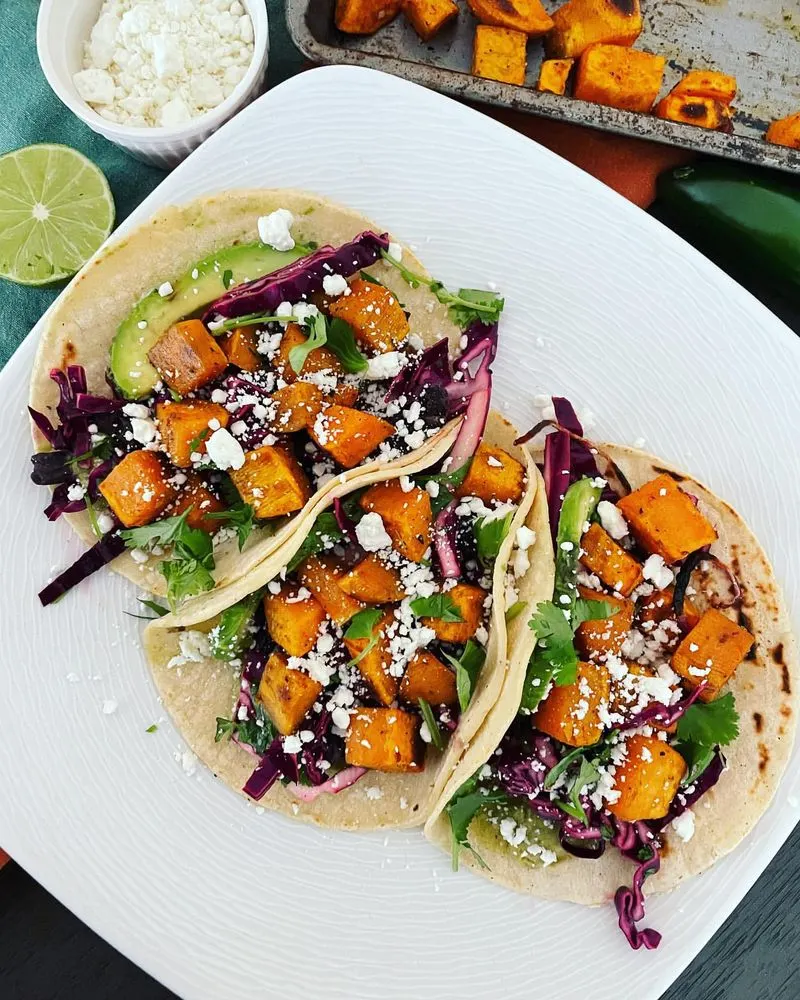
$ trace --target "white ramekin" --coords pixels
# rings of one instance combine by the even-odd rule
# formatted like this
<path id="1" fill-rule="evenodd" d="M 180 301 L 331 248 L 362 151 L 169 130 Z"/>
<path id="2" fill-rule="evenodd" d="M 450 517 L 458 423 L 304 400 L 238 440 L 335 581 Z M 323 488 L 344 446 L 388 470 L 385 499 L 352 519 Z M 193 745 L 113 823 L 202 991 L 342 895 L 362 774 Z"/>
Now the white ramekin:
<path id="1" fill-rule="evenodd" d="M 103 0 L 42 0 L 37 22 L 37 46 L 40 63 L 50 86 L 64 104 L 93 130 L 116 144 L 138 159 L 165 168 L 171 168 L 182 160 L 223 124 L 257 96 L 262 89 L 268 61 L 268 19 L 265 0 L 240 0 L 253 21 L 255 39 L 253 60 L 246 74 L 229 97 L 218 107 L 182 126 L 174 128 L 135 128 L 109 122 L 98 114 L 78 96 L 72 76 L 81 69 L 83 47 L 98 16 Z"/>

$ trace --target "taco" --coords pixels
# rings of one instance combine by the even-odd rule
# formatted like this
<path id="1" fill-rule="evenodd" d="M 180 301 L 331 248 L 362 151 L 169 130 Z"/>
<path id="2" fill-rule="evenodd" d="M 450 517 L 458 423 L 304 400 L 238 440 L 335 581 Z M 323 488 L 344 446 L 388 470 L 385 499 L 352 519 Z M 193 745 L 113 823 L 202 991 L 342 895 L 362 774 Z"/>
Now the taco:
<path id="1" fill-rule="evenodd" d="M 371 463 L 398 471 L 438 437 L 454 432 L 472 393 L 482 391 L 496 346 L 497 320 L 504 301 L 494 293 L 463 289 L 456 295 L 428 277 L 411 253 L 377 231 L 359 214 L 310 194 L 288 191 L 230 192 L 168 209 L 112 245 L 86 267 L 49 315 L 33 371 L 30 399 L 35 444 L 33 481 L 55 488 L 45 514 L 52 521 L 63 515 L 92 548 L 39 595 L 46 605 L 105 563 L 172 603 L 241 577 L 285 543 L 300 517 L 328 494 L 334 482 L 353 483 Z"/>
<path id="2" fill-rule="evenodd" d="M 551 590 L 553 567 L 547 524 L 547 507 L 540 475 L 524 449 L 514 446 L 515 430 L 493 412 L 480 446 L 465 460 L 463 433 L 446 458 L 426 456 L 392 479 L 382 470 L 368 471 L 354 491 L 335 486 L 330 507 L 304 521 L 291 542 L 244 580 L 150 624 L 145 631 L 145 649 L 161 698 L 190 747 L 220 779 L 265 806 L 320 825 L 348 829 L 422 825 L 456 765 L 504 687 L 509 637 L 516 644 L 532 610 Z"/>
<path id="3" fill-rule="evenodd" d="M 429 838 L 474 870 L 506 886 L 537 896 L 594 905 L 614 899 L 620 927 L 633 948 L 658 946 L 660 933 L 636 926 L 644 917 L 643 885 L 663 892 L 709 867 L 742 840 L 768 806 L 791 752 L 797 708 L 797 650 L 772 568 L 753 534 L 734 509 L 690 476 L 643 452 L 619 446 L 589 445 L 568 401 L 554 398 L 555 416 L 533 430 L 554 429 L 544 440 L 543 464 L 556 560 L 553 598 L 539 605 L 512 657 L 502 694 L 452 776 L 425 830 Z"/>

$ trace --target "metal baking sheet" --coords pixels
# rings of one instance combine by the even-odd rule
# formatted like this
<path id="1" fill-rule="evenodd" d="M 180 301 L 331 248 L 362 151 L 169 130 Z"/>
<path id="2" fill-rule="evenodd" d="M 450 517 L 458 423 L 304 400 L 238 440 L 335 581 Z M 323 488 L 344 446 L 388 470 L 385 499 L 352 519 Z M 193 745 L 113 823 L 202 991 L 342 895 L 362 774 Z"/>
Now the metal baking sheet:
<path id="1" fill-rule="evenodd" d="M 529 42 L 526 84 L 522 87 L 476 78 L 470 72 L 475 20 L 464 1 L 458 18 L 429 43 L 423 43 L 402 15 L 372 36 L 351 36 L 336 30 L 333 15 L 335 0 L 287 0 L 287 19 L 292 36 L 303 53 L 315 62 L 356 64 L 383 70 L 461 98 L 497 105 L 789 171 L 800 172 L 800 152 L 764 142 L 764 133 L 770 121 L 800 111 L 800 0 L 643 0 L 644 29 L 635 47 L 667 56 L 663 93 L 667 92 L 688 68 L 714 68 L 736 76 L 739 88 L 731 135 L 554 95 L 534 90 L 543 56 L 541 41 Z M 559 0 L 543 0 L 549 12 L 560 6 Z"/>

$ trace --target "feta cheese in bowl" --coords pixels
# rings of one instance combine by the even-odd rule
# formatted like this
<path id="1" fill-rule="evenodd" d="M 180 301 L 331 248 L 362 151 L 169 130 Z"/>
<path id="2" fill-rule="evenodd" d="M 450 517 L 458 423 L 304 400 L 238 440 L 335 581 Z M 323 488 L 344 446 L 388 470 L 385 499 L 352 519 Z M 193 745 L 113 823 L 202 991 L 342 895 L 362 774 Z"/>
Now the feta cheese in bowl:
<path id="1" fill-rule="evenodd" d="M 90 127 L 140 159 L 164 167 L 174 166 L 252 99 L 262 87 L 267 64 L 268 28 L 265 0 L 75 0 L 67 5 L 59 0 L 42 0 L 37 27 L 37 45 L 40 62 L 50 85 L 62 102 Z"/>

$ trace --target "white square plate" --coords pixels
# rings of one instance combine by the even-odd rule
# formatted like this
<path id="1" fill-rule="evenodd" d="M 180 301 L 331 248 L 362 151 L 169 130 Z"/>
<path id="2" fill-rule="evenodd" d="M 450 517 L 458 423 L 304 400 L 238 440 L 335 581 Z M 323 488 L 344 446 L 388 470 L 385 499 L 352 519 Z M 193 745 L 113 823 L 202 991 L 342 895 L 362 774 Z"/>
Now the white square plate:
<path id="1" fill-rule="evenodd" d="M 466 873 L 450 874 L 448 861 L 414 831 L 384 835 L 326 834 L 253 809 L 202 769 L 185 773 L 180 737 L 163 717 L 137 644 L 135 588 L 110 573 L 100 573 L 58 605 L 42 611 L 35 592 L 81 548 L 64 525 L 48 526 L 41 513 L 46 497 L 27 480 L 30 444 L 24 409 L 37 328 L 2 372 L 2 590 L 4 662 L 0 684 L 0 842 L 33 876 L 118 949 L 187 999 L 325 997 L 334 1000 L 457 1000 L 495 995 L 514 998 L 657 998 L 736 906 L 799 818 L 800 772 L 792 766 L 774 805 L 735 854 L 666 898 L 652 897 L 647 918 L 665 934 L 659 951 L 632 953 L 617 930 L 613 909 L 592 910 L 517 896 Z M 373 71 L 342 67 L 313 70 L 281 85 L 237 117 L 170 176 L 119 229 L 118 236 L 163 205 L 236 186 L 306 187 L 359 209 L 417 249 L 431 271 L 447 283 L 481 287 L 495 281 L 506 297 L 495 383 L 497 404 L 522 428 L 532 424 L 534 393 L 559 392 L 600 415 L 595 435 L 627 443 L 644 436 L 649 449 L 695 473 L 744 512 L 773 559 L 796 621 L 800 618 L 800 582 L 791 564 L 800 549 L 796 500 L 800 463 L 795 437 L 800 344 L 776 318 L 685 243 L 583 172 L 485 116 L 430 91 Z M 119 703 L 114 714 L 102 713 L 107 699 Z"/>

